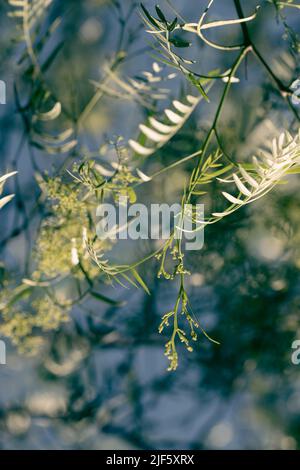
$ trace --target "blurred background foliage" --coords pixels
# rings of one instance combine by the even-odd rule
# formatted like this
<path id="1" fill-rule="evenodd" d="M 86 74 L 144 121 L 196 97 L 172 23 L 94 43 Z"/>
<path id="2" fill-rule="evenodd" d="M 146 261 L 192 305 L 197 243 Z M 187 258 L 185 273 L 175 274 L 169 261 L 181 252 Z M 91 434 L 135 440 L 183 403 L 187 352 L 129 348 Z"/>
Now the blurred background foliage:
<path id="1" fill-rule="evenodd" d="M 123 89 L 121 97 L 102 90 L 95 106 L 87 108 L 109 64 L 113 64 L 123 81 L 153 67 L 152 51 L 139 14 L 139 6 L 132 1 L 66 0 L 53 2 L 48 22 L 61 17 L 61 22 L 40 55 L 44 78 L 34 74 L 23 57 L 24 47 L 16 39 L 16 20 L 8 16 L 11 6 L 1 1 L 0 78 L 7 83 L 7 105 L 1 107 L 0 145 L 1 151 L 1 173 L 17 170 L 19 175 L 8 183 L 7 192 L 16 194 L 15 199 L 1 211 L 0 226 L 1 241 L 0 300 L 6 305 L 0 333 L 13 339 L 8 351 L 8 365 L 0 367 L 0 447 L 5 448 L 64 448 L 115 449 L 152 448 L 221 449 L 240 448 L 295 449 L 300 447 L 300 368 L 291 363 L 291 343 L 300 337 L 299 313 L 300 301 L 299 203 L 298 176 L 292 176 L 267 197 L 206 229 L 204 249 L 186 254 L 190 272 L 187 288 L 197 317 L 210 336 L 221 342 L 219 347 L 200 336 L 192 355 L 180 349 L 181 363 L 176 373 L 166 373 L 166 360 L 162 354 L 165 340 L 157 332 L 161 314 L 173 307 L 177 285 L 156 277 L 157 260 L 142 265 L 141 272 L 152 295 L 132 286 L 108 285 L 98 276 L 98 267 L 84 265 L 82 270 L 92 278 L 97 295 L 77 301 L 82 271 L 45 291 L 42 284 L 32 293 L 30 284 L 21 284 L 24 277 L 39 282 L 73 269 L 69 253 L 88 216 L 86 208 L 81 206 L 66 171 L 73 163 L 93 158 L 105 163 L 115 159 L 115 147 L 109 143 L 120 135 L 130 139 L 149 111 L 138 98 L 129 100 Z M 280 129 L 297 130 L 299 125 L 272 81 L 254 58 L 250 56 L 227 100 L 220 127 L 224 148 L 234 158 L 245 160 Z M 280 9 L 280 2 L 251 1 L 243 2 L 247 14 L 259 3 L 262 8 L 250 31 L 257 45 L 279 79 L 288 84 L 299 76 L 299 14 L 296 9 Z M 63 107 L 59 129 L 72 129 L 79 144 L 65 153 L 60 148 L 53 154 L 43 145 L 36 145 L 26 126 L 32 93 L 42 86 L 53 93 Z M 166 147 L 138 166 L 150 174 L 197 150 L 208 129 L 222 85 L 217 83 L 210 94 L 211 102 L 201 104 L 182 130 Z M 163 174 L 138 190 L 139 202 L 177 201 L 192 165 L 188 163 Z M 232 55 L 210 49 L 199 41 L 195 52 L 200 72 L 204 74 L 216 69 L 226 70 L 232 63 Z M 113 247 L 112 255 L 118 264 L 138 261 L 152 249 L 147 243 L 123 242 Z M 191 21 L 200 16 L 207 2 L 172 2 L 183 16 Z M 214 19 L 236 17 L 233 1 L 215 2 Z M 51 231 L 52 216 L 63 217 L 57 202 L 58 192 L 63 210 L 69 211 L 68 225 L 62 224 L 62 230 Z M 162 83 L 174 98 L 183 86 L 178 77 Z M 236 43 L 241 40 L 241 30 L 238 26 L 226 30 L 225 41 Z M 54 179 L 58 174 L 66 178 L 64 187 Z M 45 171 L 53 178 L 43 189 Z M 149 11 L 154 11 L 155 1 L 145 2 Z M 111 76 L 106 85 L 114 90 L 116 85 Z M 172 16 L 168 1 L 160 4 Z M 224 39 L 224 32 L 217 31 L 215 39 Z M 166 68 L 165 77 L 174 71 Z M 150 106 L 159 106 L 154 99 Z M 213 190 L 208 203 L 214 200 Z"/>

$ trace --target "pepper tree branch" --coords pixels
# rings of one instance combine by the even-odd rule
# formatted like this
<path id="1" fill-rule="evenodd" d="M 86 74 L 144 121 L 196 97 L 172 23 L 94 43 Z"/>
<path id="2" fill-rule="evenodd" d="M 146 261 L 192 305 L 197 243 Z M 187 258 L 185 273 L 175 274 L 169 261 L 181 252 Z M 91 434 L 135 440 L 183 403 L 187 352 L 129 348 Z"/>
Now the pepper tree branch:
<path id="1" fill-rule="evenodd" d="M 246 23 L 241 23 L 241 26 L 244 38 L 245 45 L 250 46 L 253 53 L 259 61 L 263 66 L 270 76 L 275 83 L 281 95 L 285 100 L 298 121 L 300 121 L 300 117 L 299 114 L 292 104 L 289 97 L 293 94 L 289 87 L 284 84 L 276 75 L 268 64 L 263 57 L 251 38 L 248 27 Z M 238 15 L 241 20 L 245 17 L 243 11 L 240 0 L 234 0 L 234 4 Z"/>

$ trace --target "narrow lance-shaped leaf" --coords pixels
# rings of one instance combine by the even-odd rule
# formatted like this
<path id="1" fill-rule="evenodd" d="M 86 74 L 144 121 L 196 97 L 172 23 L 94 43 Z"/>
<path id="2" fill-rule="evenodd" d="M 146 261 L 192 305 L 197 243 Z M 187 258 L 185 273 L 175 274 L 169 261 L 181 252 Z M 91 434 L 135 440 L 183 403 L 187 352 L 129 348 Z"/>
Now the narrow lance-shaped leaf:
<path id="1" fill-rule="evenodd" d="M 174 99 L 173 104 L 175 111 L 171 109 L 165 109 L 164 112 L 167 118 L 168 122 L 162 122 L 151 116 L 148 124 L 140 124 L 139 127 L 142 133 L 149 141 L 151 146 L 148 147 L 146 142 L 146 144 L 130 139 L 129 142 L 130 147 L 138 154 L 144 156 L 149 156 L 168 142 L 178 132 L 188 119 L 202 98 L 202 96 L 196 97 L 192 95 L 186 95 L 186 102 L 175 100 Z"/>

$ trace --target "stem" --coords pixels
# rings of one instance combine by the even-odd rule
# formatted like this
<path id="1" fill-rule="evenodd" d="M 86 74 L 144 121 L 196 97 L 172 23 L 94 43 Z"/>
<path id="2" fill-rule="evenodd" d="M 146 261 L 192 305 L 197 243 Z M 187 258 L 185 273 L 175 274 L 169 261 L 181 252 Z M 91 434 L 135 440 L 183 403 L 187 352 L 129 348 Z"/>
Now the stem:
<path id="1" fill-rule="evenodd" d="M 299 114 L 290 101 L 289 97 L 292 95 L 290 88 L 283 83 L 276 75 L 261 54 L 252 40 L 250 36 L 248 27 L 246 23 L 242 23 L 241 26 L 243 32 L 245 45 L 248 45 L 251 49 L 253 53 L 266 70 L 272 79 L 276 84 L 279 90 L 281 95 L 286 102 L 298 121 L 300 121 L 300 117 Z M 244 19 L 244 14 L 241 5 L 240 0 L 234 0 L 235 7 L 238 15 L 240 19 Z"/>
<path id="2" fill-rule="evenodd" d="M 246 23 L 241 23 L 241 27 L 243 32 L 244 37 L 245 45 L 251 45 L 251 41 Z M 243 11 L 239 0 L 234 0 L 235 7 L 238 15 L 240 19 L 243 19 L 244 17 Z"/>
<path id="3" fill-rule="evenodd" d="M 205 155 L 213 135 L 216 131 L 217 127 L 223 108 L 225 102 L 231 86 L 231 79 L 235 74 L 247 53 L 252 49 L 248 46 L 243 49 L 238 56 L 233 66 L 229 75 L 228 81 L 225 87 L 218 107 L 215 116 L 213 123 L 209 132 L 204 142 L 203 146 L 201 150 L 201 156 L 199 159 L 196 169 L 194 178 L 194 182 L 191 182 L 191 188 L 187 197 L 187 201 L 189 201 L 193 191 L 203 163 L 204 161 Z"/>

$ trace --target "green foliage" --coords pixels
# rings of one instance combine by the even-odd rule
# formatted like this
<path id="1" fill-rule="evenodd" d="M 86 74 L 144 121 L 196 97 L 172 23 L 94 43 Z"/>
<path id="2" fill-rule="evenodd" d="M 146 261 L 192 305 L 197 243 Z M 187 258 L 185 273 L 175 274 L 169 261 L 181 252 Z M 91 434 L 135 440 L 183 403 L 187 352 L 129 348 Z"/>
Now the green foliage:
<path id="1" fill-rule="evenodd" d="M 214 343 L 194 315 L 186 285 L 191 273 L 184 250 L 184 234 L 177 240 L 173 231 L 169 239 L 161 246 L 153 248 L 132 263 L 114 263 L 109 259 L 114 247 L 112 242 L 96 239 L 96 207 L 108 200 L 117 202 L 124 196 L 133 204 L 139 197 L 139 188 L 182 165 L 185 170 L 181 183 L 182 220 L 186 204 L 192 204 L 191 220 L 197 220 L 196 205 L 199 201 L 208 201 L 209 210 L 198 229 L 202 230 L 264 196 L 281 182 L 286 175 L 298 172 L 300 159 L 299 114 L 291 100 L 292 89 L 278 77 L 259 51 L 249 26 L 259 20 L 259 5 L 248 16 L 244 15 L 239 0 L 233 2 L 237 15 L 234 19 L 206 21 L 214 2 L 210 1 L 200 17 L 188 23 L 178 16 L 171 17 L 157 4 L 154 15 L 142 4 L 140 12 L 148 34 L 154 39 L 153 54 L 157 61 L 175 70 L 181 81 L 176 92 L 177 99 L 171 101 L 167 108 L 159 103 L 172 93 L 160 87 L 175 77 L 171 72 L 164 76 L 162 67 L 155 61 L 151 72 L 142 71 L 138 76 L 124 78 L 120 69 L 131 56 L 128 51 L 137 38 L 128 27 L 135 5 L 125 13 L 118 1 L 113 3 L 119 21 L 120 35 L 117 49 L 101 68 L 101 80 L 93 80 L 94 93 L 79 110 L 78 101 L 71 112 L 57 97 L 48 74 L 58 55 L 62 44 L 57 44 L 50 52 L 47 48 L 53 40 L 61 19 L 50 16 L 48 9 L 52 2 L 47 0 L 19 1 L 10 0 L 11 14 L 19 23 L 20 38 L 25 46 L 20 62 L 19 84 L 15 86 L 16 106 L 21 116 L 29 148 L 37 150 L 46 158 L 53 156 L 63 159 L 47 173 L 40 173 L 35 158 L 31 155 L 40 193 L 38 207 L 43 215 L 36 237 L 33 262 L 19 286 L 10 286 L 10 280 L 5 280 L 5 298 L 1 303 L 2 322 L 0 331 L 24 350 L 30 350 L 42 340 L 35 332 L 54 330 L 66 322 L 73 307 L 81 308 L 87 300 L 93 299 L 114 306 L 121 305 L 101 291 L 112 285 L 141 287 L 148 295 L 151 289 L 136 269 L 153 259 L 159 261 L 158 276 L 180 284 L 173 309 L 163 315 L 159 330 L 162 335 L 171 326 L 171 337 L 166 340 L 165 353 L 170 363 L 169 370 L 176 370 L 178 363 L 177 345 L 181 343 L 191 352 L 200 332 Z M 221 134 L 229 92 L 239 83 L 242 66 L 252 54 L 270 78 L 269 84 L 280 103 L 285 105 L 293 118 L 289 124 L 291 132 L 277 133 L 266 149 L 249 163 L 243 155 L 227 152 Z M 140 124 L 138 139 L 129 138 L 128 145 L 119 136 L 93 152 L 83 145 L 85 136 L 84 126 L 102 98 L 122 100 L 138 106 L 145 116 L 145 124 Z M 196 137 L 196 151 L 187 155 L 178 144 L 200 105 L 213 104 L 213 113 Z M 229 67 L 221 73 L 214 70 L 204 71 L 202 62 L 189 58 L 194 57 L 200 40 L 201 45 L 228 56 Z M 208 36 L 216 29 L 225 35 L 229 28 L 242 29 L 242 44 L 215 42 Z M 288 7 L 298 7 L 294 2 L 273 2 L 292 40 L 293 54 L 298 53 L 297 38 L 281 13 Z M 153 175 L 147 176 L 148 161 L 157 159 L 162 165 Z M 169 151 L 177 160 L 169 165 L 163 161 Z M 222 94 L 209 95 L 213 84 Z M 26 99 L 20 100 L 20 88 L 26 89 Z M 6 180 L 2 176 L 0 190 Z M 104 114 L 100 110 L 97 119 Z"/>

